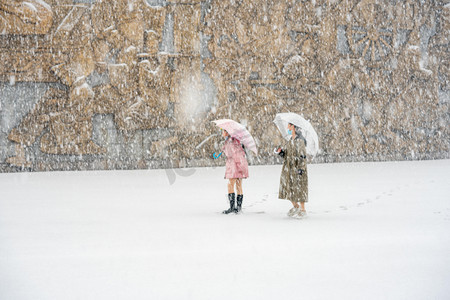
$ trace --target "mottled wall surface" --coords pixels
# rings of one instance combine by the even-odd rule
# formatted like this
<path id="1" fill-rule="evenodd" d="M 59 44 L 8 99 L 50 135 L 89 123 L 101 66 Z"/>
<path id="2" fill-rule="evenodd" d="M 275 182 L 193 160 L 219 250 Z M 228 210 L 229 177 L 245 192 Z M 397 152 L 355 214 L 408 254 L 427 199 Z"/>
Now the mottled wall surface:
<path id="1" fill-rule="evenodd" d="M 220 139 L 211 121 L 220 118 L 232 118 L 246 125 L 254 136 L 259 148 L 259 157 L 249 156 L 252 163 L 274 163 L 273 148 L 283 141 L 272 121 L 276 113 L 290 111 L 299 113 L 311 121 L 319 136 L 321 150 L 315 161 L 351 161 L 449 158 L 450 137 L 449 92 L 449 32 L 450 6 L 446 1 L 356 0 L 277 1 L 255 0 L 122 0 L 118 1 L 94 0 L 0 0 L 0 171 L 35 170 L 129 169 L 136 168 L 203 166 L 224 163 L 211 160 L 211 154 L 220 147 Z"/>

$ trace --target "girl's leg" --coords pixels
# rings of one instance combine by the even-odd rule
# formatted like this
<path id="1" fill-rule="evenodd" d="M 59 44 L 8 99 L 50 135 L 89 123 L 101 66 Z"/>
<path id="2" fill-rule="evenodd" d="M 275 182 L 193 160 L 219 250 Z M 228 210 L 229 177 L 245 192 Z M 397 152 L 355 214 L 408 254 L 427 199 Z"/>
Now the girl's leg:
<path id="1" fill-rule="evenodd" d="M 241 211 L 242 207 L 243 197 L 242 183 L 242 179 L 241 178 L 237 178 L 239 179 L 236 179 L 236 183 L 237 197 L 237 207 L 236 211 L 237 213 Z"/>
<path id="2" fill-rule="evenodd" d="M 299 208 L 299 203 L 294 201 L 291 201 L 293 205 L 295 208 Z"/>
<path id="3" fill-rule="evenodd" d="M 228 191 L 229 195 L 230 193 L 234 193 L 234 187 L 236 183 L 236 179 L 234 177 L 233 179 L 229 179 L 228 186 Z"/>
<path id="4" fill-rule="evenodd" d="M 225 214 L 228 214 L 232 212 L 235 212 L 235 199 L 234 186 L 236 182 L 236 179 L 229 179 L 228 186 L 228 199 L 230 204 L 230 208 L 222 212 Z"/>
<path id="5" fill-rule="evenodd" d="M 241 178 L 237 178 L 236 180 L 235 178 L 236 185 L 237 195 L 242 195 L 243 193 L 242 184 L 242 180 Z"/>

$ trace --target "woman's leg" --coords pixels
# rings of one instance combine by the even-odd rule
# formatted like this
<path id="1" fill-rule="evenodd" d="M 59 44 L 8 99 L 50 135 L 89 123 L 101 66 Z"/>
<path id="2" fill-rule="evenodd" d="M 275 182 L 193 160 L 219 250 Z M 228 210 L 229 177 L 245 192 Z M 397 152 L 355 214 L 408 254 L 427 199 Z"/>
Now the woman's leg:
<path id="1" fill-rule="evenodd" d="M 298 202 L 292 201 L 291 202 L 293 206 L 288 212 L 287 215 L 290 217 L 292 217 L 298 212 L 299 206 Z"/>
<path id="2" fill-rule="evenodd" d="M 305 202 L 300 202 L 301 206 L 301 210 L 304 211 L 306 211 L 305 206 Z"/>

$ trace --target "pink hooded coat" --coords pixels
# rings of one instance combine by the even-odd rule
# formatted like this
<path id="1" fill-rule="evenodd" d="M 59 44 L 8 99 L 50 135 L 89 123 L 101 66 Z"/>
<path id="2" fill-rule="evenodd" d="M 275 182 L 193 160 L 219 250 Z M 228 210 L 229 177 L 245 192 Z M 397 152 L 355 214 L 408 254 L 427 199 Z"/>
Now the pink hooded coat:
<path id="1" fill-rule="evenodd" d="M 240 142 L 234 138 L 230 138 L 226 140 L 224 145 L 222 149 L 223 152 L 226 156 L 226 164 L 225 179 L 240 178 L 248 178 L 248 165 L 245 152 L 242 147 Z"/>

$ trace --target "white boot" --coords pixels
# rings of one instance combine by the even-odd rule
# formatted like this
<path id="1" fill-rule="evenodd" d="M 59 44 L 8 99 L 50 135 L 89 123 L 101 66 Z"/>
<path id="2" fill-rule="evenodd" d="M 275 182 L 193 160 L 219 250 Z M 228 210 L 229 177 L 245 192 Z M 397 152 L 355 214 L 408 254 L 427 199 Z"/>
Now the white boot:
<path id="1" fill-rule="evenodd" d="M 298 209 L 297 213 L 295 217 L 300 218 L 305 218 L 307 215 L 306 210 L 304 210 Z"/>
<path id="2" fill-rule="evenodd" d="M 297 214 L 300 208 L 299 208 L 294 207 L 290 209 L 287 214 L 288 217 L 292 217 Z"/>

